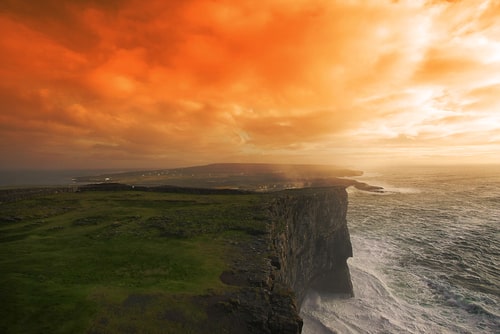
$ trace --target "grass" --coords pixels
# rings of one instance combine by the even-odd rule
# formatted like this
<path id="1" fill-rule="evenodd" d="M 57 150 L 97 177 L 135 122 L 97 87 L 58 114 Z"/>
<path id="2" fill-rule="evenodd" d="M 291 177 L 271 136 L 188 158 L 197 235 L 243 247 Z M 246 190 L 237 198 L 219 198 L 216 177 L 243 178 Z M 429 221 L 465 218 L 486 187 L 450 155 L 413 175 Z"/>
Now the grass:
<path id="1" fill-rule="evenodd" d="M 263 233 L 266 228 L 265 218 L 258 209 L 264 195 L 205 195 L 132 192 L 98 192 L 64 193 L 39 197 L 16 202 L 0 204 L 0 312 L 0 333 L 142 333 L 192 333 L 207 317 L 202 304 L 193 302 L 194 297 L 209 293 L 218 293 L 231 288 L 221 283 L 219 276 L 226 269 L 236 241 L 244 240 L 254 234 Z"/>

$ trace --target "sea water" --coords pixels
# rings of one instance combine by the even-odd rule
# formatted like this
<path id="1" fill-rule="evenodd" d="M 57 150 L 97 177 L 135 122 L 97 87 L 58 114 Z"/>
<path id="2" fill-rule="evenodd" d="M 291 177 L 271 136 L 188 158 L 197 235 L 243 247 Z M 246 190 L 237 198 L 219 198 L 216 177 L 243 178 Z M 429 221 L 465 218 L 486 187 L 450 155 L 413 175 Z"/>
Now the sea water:
<path id="1" fill-rule="evenodd" d="M 348 226 L 350 230 L 354 256 L 348 262 L 350 268 L 355 295 L 352 299 L 310 291 L 302 306 L 301 314 L 304 319 L 304 333 L 500 333 L 500 166 L 449 166 L 445 167 L 407 167 L 382 169 L 376 172 L 366 174 L 361 180 L 370 184 L 384 186 L 385 193 L 371 193 L 349 188 Z"/>

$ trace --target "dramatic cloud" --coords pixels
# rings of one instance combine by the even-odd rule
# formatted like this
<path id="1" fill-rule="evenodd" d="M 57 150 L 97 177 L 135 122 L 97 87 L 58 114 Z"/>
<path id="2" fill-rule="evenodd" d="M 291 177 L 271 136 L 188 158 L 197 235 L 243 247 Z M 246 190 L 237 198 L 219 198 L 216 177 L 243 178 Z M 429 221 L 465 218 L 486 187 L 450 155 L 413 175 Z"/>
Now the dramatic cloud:
<path id="1" fill-rule="evenodd" d="M 476 151 L 482 157 L 498 158 L 500 123 L 499 103 L 500 69 L 500 1 L 391 1 L 271 0 L 262 4 L 244 0 L 139 1 L 135 0 L 95 1 L 33 1 L 5 0 L 0 3 L 0 90 L 0 153 L 4 157 L 2 167 L 154 167 L 225 161 L 282 161 L 350 164 L 346 159 L 383 159 L 387 156 L 414 157 L 458 156 L 467 150 Z"/>

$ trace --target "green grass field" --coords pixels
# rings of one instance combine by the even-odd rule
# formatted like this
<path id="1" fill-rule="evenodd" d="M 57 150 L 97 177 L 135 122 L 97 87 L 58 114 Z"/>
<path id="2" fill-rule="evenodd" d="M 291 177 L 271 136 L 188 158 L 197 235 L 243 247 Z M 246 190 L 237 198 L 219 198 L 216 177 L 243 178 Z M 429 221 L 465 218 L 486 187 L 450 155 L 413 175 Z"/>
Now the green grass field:
<path id="1" fill-rule="evenodd" d="M 220 294 L 233 288 L 223 284 L 219 278 L 237 252 L 234 245 L 266 231 L 266 218 L 260 206 L 266 195 L 203 195 L 144 192 L 95 192 L 54 194 L 0 205 L 0 333 L 199 333 L 207 319 L 207 310 L 199 296 Z"/>

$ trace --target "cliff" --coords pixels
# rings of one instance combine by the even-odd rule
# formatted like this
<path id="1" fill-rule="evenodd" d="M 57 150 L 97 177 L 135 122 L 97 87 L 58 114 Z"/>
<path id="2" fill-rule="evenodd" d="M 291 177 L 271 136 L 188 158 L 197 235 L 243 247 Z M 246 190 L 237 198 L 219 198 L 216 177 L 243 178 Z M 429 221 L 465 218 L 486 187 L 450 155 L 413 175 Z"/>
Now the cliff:
<path id="1" fill-rule="evenodd" d="M 272 208 L 273 222 L 271 232 L 272 244 L 277 256 L 277 265 L 276 280 L 292 288 L 300 305 L 308 289 L 313 288 L 317 290 L 349 295 L 353 294 L 347 259 L 352 256 L 352 249 L 346 220 L 347 206 L 347 193 L 343 187 L 335 187 L 320 189 L 306 189 L 287 192 L 285 196 L 277 198 Z"/>
<path id="2" fill-rule="evenodd" d="M 244 323 L 247 331 L 237 330 L 242 333 L 301 333 L 302 321 L 299 315 L 300 306 L 309 288 L 352 296 L 353 291 L 347 262 L 347 258 L 352 256 L 352 249 L 346 220 L 347 204 L 347 193 L 344 187 L 330 187 L 293 190 L 275 193 L 268 205 L 269 231 L 267 235 L 257 236 L 252 243 L 244 246 L 243 252 L 244 256 L 236 263 L 233 270 L 223 273 L 221 280 L 227 284 L 239 286 L 240 290 L 231 300 L 225 310 Z"/>
<path id="3" fill-rule="evenodd" d="M 53 240 L 59 240 L 58 244 L 64 245 L 68 237 L 95 245 L 91 247 L 86 246 L 76 253 L 55 250 L 53 256 L 46 257 L 36 252 L 24 251 L 25 260 L 11 262 L 12 285 L 16 286 L 17 272 L 35 270 L 29 265 L 34 263 L 41 274 L 62 277 L 60 287 L 72 292 L 75 284 L 65 285 L 67 272 L 73 272 L 77 268 L 101 278 L 124 270 L 128 274 L 116 277 L 120 287 L 130 281 L 123 300 L 115 301 L 88 296 L 83 300 L 68 298 L 69 305 L 77 305 L 91 301 L 99 313 L 81 323 L 91 326 L 87 332 L 121 332 L 125 323 L 138 332 L 149 326 L 151 332 L 161 331 L 165 328 L 180 328 L 177 332 L 258 334 L 288 333 L 299 334 L 301 330 L 300 306 L 309 288 L 331 292 L 352 295 L 352 288 L 346 260 L 352 253 L 346 220 L 347 194 L 344 185 L 281 191 L 272 193 L 253 193 L 246 191 L 194 188 L 133 186 L 114 183 L 106 183 L 75 188 L 55 188 L 6 190 L 0 193 L 1 210 L 0 221 L 6 228 L 0 232 L 0 244 L 4 251 L 32 246 L 30 235 L 35 235 L 37 245 L 47 242 L 52 250 Z M 131 244 L 155 246 L 158 252 L 141 259 L 141 265 L 134 265 L 135 251 L 127 260 L 128 267 L 108 256 L 102 259 L 108 261 L 106 266 L 97 265 L 102 252 L 125 254 L 132 251 Z M 168 255 L 170 260 L 159 266 L 165 270 L 156 280 L 171 282 L 148 292 L 142 284 L 144 275 L 151 275 Z M 25 309 L 50 319 L 50 313 L 41 305 L 29 305 L 13 311 L 10 316 L 22 320 Z M 44 268 L 51 268 L 53 257 L 87 266 L 60 267 L 45 274 Z M 25 291 L 44 290 L 48 304 L 53 295 L 35 279 Z M 179 295 L 162 290 L 180 283 L 191 283 Z M 3 326 L 25 326 L 26 322 L 5 320 Z M 97 281 L 101 293 L 105 296 L 107 281 Z M 68 260 L 73 254 L 78 254 L 78 259 Z M 82 256 L 87 257 L 88 261 L 81 261 Z M 163 310 L 160 314 L 151 310 Z M 53 317 L 61 318 L 57 312 Z M 139 212 L 147 214 L 144 218 Z"/>

